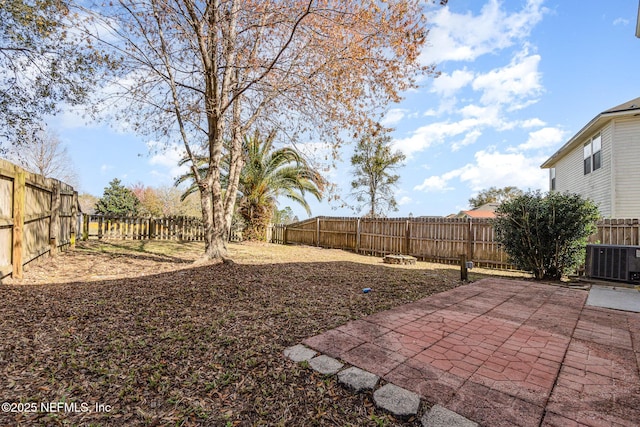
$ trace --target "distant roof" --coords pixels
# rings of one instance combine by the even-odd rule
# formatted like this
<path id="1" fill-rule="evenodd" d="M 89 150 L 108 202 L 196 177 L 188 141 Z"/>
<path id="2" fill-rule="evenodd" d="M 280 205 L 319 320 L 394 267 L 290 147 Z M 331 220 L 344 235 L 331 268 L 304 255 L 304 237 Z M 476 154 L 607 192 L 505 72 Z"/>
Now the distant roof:
<path id="1" fill-rule="evenodd" d="M 555 153 L 541 165 L 541 168 L 550 168 L 561 158 L 567 153 L 575 148 L 579 144 L 581 143 L 581 139 L 584 135 L 589 133 L 602 125 L 613 117 L 631 114 L 637 114 L 636 111 L 640 109 L 640 96 L 624 103 L 603 111 L 595 117 L 577 133 Z"/>
<path id="2" fill-rule="evenodd" d="M 461 211 L 461 214 L 464 214 L 472 218 L 495 218 L 496 216 L 495 212 L 494 211 L 486 210 L 469 210 L 465 211 Z"/>
<path id="3" fill-rule="evenodd" d="M 494 202 L 490 202 L 475 208 L 471 210 L 474 211 L 490 211 L 495 212 L 495 211 L 500 205 L 500 203 Z"/>

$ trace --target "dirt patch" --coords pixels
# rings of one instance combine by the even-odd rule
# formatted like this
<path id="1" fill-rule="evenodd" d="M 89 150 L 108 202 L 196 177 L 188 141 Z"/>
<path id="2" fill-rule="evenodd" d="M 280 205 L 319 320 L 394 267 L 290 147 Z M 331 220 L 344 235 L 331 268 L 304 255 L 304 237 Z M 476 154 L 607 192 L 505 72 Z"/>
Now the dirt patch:
<path id="1" fill-rule="evenodd" d="M 213 425 L 217 426 L 302 425 L 376 426 L 418 425 L 418 419 L 397 420 L 373 407 L 370 394 L 353 394 L 337 384 L 334 378 L 325 377 L 283 358 L 282 350 L 314 335 L 363 316 L 461 285 L 458 268 L 420 262 L 414 266 L 385 266 L 380 258 L 365 257 L 337 250 L 261 244 L 231 244 L 229 252 L 235 263 L 194 267 L 192 263 L 201 254 L 202 246 L 197 243 L 116 241 L 112 242 L 83 242 L 76 249 L 28 267 L 23 281 L 5 280 L 0 289 L 0 329 L 0 401 L 23 405 L 21 413 L 0 412 L 0 425 Z M 41 405 L 61 402 L 62 410 L 43 410 Z M 374 288 L 372 293 L 362 293 L 364 287 Z"/>

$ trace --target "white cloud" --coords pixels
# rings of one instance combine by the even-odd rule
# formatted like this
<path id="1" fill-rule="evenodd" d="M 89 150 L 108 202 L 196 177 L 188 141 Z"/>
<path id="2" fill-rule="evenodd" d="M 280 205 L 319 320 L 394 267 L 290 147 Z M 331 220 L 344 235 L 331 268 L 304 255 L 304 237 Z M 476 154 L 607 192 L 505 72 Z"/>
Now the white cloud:
<path id="1" fill-rule="evenodd" d="M 627 26 L 630 22 L 629 20 L 621 17 L 614 20 L 613 23 L 614 26 L 622 25 L 623 26 Z"/>
<path id="2" fill-rule="evenodd" d="M 458 142 L 454 142 L 452 145 L 452 151 L 457 151 L 464 147 L 475 143 L 482 134 L 482 132 L 476 129 L 466 134 L 462 140 Z"/>
<path id="3" fill-rule="evenodd" d="M 387 127 L 392 126 L 400 122 L 407 114 L 409 110 L 397 108 L 393 108 L 388 111 L 380 122 L 382 125 Z"/>
<path id="4" fill-rule="evenodd" d="M 400 206 L 408 204 L 412 202 L 412 200 L 410 197 L 406 196 L 402 196 L 397 200 L 397 204 Z"/>
<path id="5" fill-rule="evenodd" d="M 515 186 L 525 190 L 530 189 L 548 189 L 548 171 L 540 169 L 539 165 L 545 160 L 547 156 L 526 156 L 522 153 L 502 153 L 491 148 L 479 151 L 475 155 L 475 162 L 445 173 L 440 176 L 431 176 L 413 189 L 424 191 L 446 191 L 454 188 L 450 182 L 455 178 L 475 192 L 494 186 L 500 188 L 507 186 Z"/>
<path id="6" fill-rule="evenodd" d="M 477 120 L 484 125 L 489 125 L 495 127 L 504 127 L 503 119 L 499 116 L 501 116 L 500 106 L 496 105 L 486 106 L 480 106 L 473 104 L 469 104 L 459 109 L 459 113 L 466 118 L 472 118 Z"/>
<path id="7" fill-rule="evenodd" d="M 444 177 L 436 176 L 432 176 L 425 179 L 422 184 L 415 186 L 414 190 L 429 192 L 441 192 L 453 190 L 454 188 L 448 185 L 449 180 Z"/>
<path id="8" fill-rule="evenodd" d="M 469 84 L 473 81 L 474 73 L 473 73 L 465 69 L 461 70 L 455 70 L 452 74 L 442 73 L 441 75 L 434 79 L 431 92 L 436 93 L 442 96 L 450 96 Z"/>
<path id="9" fill-rule="evenodd" d="M 399 149 L 409 157 L 416 152 L 422 151 L 434 145 L 443 143 L 450 138 L 458 136 L 475 129 L 481 122 L 477 119 L 465 119 L 455 122 L 438 122 L 423 126 L 415 130 L 410 137 L 394 140 L 394 148 Z"/>
<path id="10" fill-rule="evenodd" d="M 151 141 L 146 144 L 152 150 L 156 149 L 159 151 L 149 159 L 149 164 L 153 166 L 158 166 L 165 169 L 162 171 L 151 171 L 152 175 L 160 177 L 168 178 L 172 180 L 189 171 L 189 165 L 187 164 L 180 166 L 179 165 L 180 160 L 184 157 L 185 151 L 182 146 L 174 145 L 163 148 L 157 141 Z"/>
<path id="11" fill-rule="evenodd" d="M 528 119 L 521 122 L 520 125 L 523 128 L 541 127 L 546 125 L 547 124 L 543 121 L 537 118 L 531 118 L 533 119 Z"/>
<path id="12" fill-rule="evenodd" d="M 529 55 L 526 48 L 516 55 L 507 66 L 492 70 L 475 78 L 472 84 L 474 90 L 482 92 L 481 103 L 485 105 L 507 105 L 508 110 L 517 110 L 533 102 L 530 98 L 538 95 L 542 92 L 541 77 L 538 67 L 541 57 L 537 55 Z"/>
<path id="13" fill-rule="evenodd" d="M 535 25 L 541 20 L 547 9 L 542 6 L 543 0 L 528 0 L 526 4 L 522 10 L 510 13 L 502 9 L 502 2 L 495 0 L 489 0 L 482 9 L 479 15 L 473 15 L 469 12 L 462 14 L 454 13 L 447 7 L 435 9 L 434 15 L 430 16 L 432 25 L 428 37 L 429 46 L 424 49 L 420 59 L 426 64 L 439 63 L 446 61 L 474 61 L 479 56 L 509 47 L 528 36 Z"/>
<path id="14" fill-rule="evenodd" d="M 462 147 L 472 144 L 482 135 L 482 128 L 493 127 L 499 129 L 506 129 L 510 127 L 500 116 L 501 112 L 499 106 L 486 106 L 468 105 L 457 110 L 463 117 L 461 120 L 455 121 L 434 122 L 414 130 L 411 135 L 394 141 L 394 147 L 400 150 L 409 157 L 432 146 L 449 142 L 454 152 Z M 460 141 L 450 142 L 452 139 L 463 137 Z"/>
<path id="15" fill-rule="evenodd" d="M 400 188 L 395 192 L 394 198 L 395 196 L 396 201 L 399 206 L 405 205 L 413 202 L 413 199 L 408 195 L 408 191 Z"/>
<path id="16" fill-rule="evenodd" d="M 545 160 L 547 156 L 530 157 L 520 153 L 501 153 L 491 149 L 478 151 L 475 155 L 475 163 L 466 165 L 460 169 L 460 181 L 467 184 L 473 192 L 494 186 L 499 188 L 507 186 L 514 186 L 524 189 L 542 189 L 548 187 L 548 172 L 538 166 Z"/>
<path id="17" fill-rule="evenodd" d="M 525 43 L 524 47 L 511 58 L 509 64 L 496 68 L 484 73 L 472 72 L 465 69 L 446 74 L 435 80 L 430 92 L 440 95 L 440 103 L 437 110 L 430 109 L 423 115 L 432 117 L 449 116 L 446 121 L 430 123 L 415 130 L 409 136 L 397 139 L 393 144 L 409 157 L 416 153 L 438 144 L 449 143 L 453 151 L 476 142 L 486 128 L 491 128 L 501 131 L 512 129 L 519 126 L 526 128 L 544 126 L 544 122 L 538 119 L 512 120 L 507 116 L 508 112 L 520 110 L 536 102 L 543 91 L 539 69 L 540 55 L 529 55 L 530 47 Z M 459 105 L 456 92 L 469 85 L 480 97 L 476 100 L 464 99 L 465 105 Z M 456 115 L 462 118 L 456 120 Z"/>
<path id="18" fill-rule="evenodd" d="M 86 109 L 83 107 L 76 107 L 65 104 L 62 104 L 60 113 L 56 114 L 55 116 L 47 117 L 46 122 L 56 128 L 62 130 L 84 128 L 95 129 L 99 127 L 99 123 L 90 119 L 86 114 Z"/>
<path id="19" fill-rule="evenodd" d="M 523 144 L 518 145 L 518 150 L 530 150 L 553 147 L 565 139 L 565 132 L 561 129 L 553 127 L 546 127 L 537 131 L 531 132 L 530 131 L 528 140 Z"/>

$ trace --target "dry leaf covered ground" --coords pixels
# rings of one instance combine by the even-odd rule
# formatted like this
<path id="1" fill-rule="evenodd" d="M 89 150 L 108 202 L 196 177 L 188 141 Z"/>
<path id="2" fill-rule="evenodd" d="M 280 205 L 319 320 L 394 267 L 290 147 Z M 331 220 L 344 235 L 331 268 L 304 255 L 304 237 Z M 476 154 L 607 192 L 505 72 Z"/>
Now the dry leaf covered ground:
<path id="1" fill-rule="evenodd" d="M 191 264 L 203 250 L 200 243 L 141 241 L 81 242 L 77 248 L 30 266 L 22 280 L 5 279 L 0 289 L 0 402 L 9 403 L 0 414 L 0 425 L 91 425 L 120 426 L 143 425 L 214 426 L 303 425 L 370 426 L 418 425 L 418 419 L 397 420 L 373 407 L 370 394 L 354 394 L 342 388 L 333 377 L 325 377 L 283 358 L 282 350 L 307 338 L 354 319 L 461 285 L 458 268 L 421 262 L 416 266 L 386 266 L 377 258 L 360 256 L 337 250 L 263 244 L 230 244 L 230 254 L 235 263 L 197 266 Z M 372 293 L 363 294 L 364 286 L 374 288 Z M 482 272 L 474 271 L 470 278 L 478 278 Z"/>

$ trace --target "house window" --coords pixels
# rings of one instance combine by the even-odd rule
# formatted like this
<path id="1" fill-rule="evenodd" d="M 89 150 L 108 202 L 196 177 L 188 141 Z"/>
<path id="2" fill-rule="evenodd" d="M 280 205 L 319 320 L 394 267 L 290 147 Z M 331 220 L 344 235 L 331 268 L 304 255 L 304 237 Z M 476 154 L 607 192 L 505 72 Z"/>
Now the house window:
<path id="1" fill-rule="evenodd" d="M 595 171 L 601 167 L 601 135 L 599 134 L 593 138 L 592 143 L 592 152 L 593 150 L 592 159 L 592 170 Z"/>
<path id="2" fill-rule="evenodd" d="M 584 174 L 586 175 L 600 168 L 601 168 L 601 136 L 599 133 L 583 146 L 583 154 Z"/>
<path id="3" fill-rule="evenodd" d="M 555 168 L 551 168 L 550 171 L 550 188 L 552 191 L 556 190 L 556 170 Z"/>
<path id="4" fill-rule="evenodd" d="M 590 173 L 591 171 L 591 144 L 590 142 L 586 144 L 585 144 L 583 148 L 584 152 L 583 160 L 584 164 L 584 174 L 586 175 Z"/>

